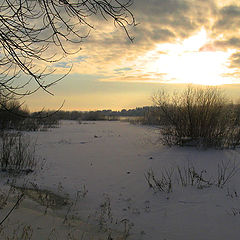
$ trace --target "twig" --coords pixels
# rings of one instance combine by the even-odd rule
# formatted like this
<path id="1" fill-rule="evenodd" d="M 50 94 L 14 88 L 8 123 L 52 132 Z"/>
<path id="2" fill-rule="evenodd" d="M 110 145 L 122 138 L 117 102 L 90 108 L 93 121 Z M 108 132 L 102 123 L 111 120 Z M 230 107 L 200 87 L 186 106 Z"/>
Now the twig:
<path id="1" fill-rule="evenodd" d="M 4 222 L 9 216 L 17 206 L 23 197 L 24 195 L 24 193 L 22 193 L 20 197 L 18 199 L 14 206 L 12 207 L 8 213 L 0 223 L 0 227 Z"/>

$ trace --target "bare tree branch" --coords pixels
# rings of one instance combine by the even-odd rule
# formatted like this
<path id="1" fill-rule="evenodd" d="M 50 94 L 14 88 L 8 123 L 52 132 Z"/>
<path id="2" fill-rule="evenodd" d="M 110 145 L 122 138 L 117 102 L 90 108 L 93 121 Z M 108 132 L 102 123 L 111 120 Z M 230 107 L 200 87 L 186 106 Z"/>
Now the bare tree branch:
<path id="1" fill-rule="evenodd" d="M 110 19 L 114 22 L 115 26 L 122 28 L 128 37 L 132 42 L 133 38 L 129 35 L 128 27 L 136 25 L 134 17 L 132 13 L 129 9 L 133 0 L 0 0 L 0 91 L 4 91 L 6 95 L 13 94 L 20 96 L 29 95 L 41 89 L 51 94 L 48 88 L 60 80 L 58 79 L 51 82 L 46 82 L 42 79 L 53 73 L 49 68 L 45 67 L 46 63 L 51 63 L 59 61 L 67 55 L 76 53 L 81 49 L 80 44 L 84 38 L 88 37 L 90 30 L 94 28 L 89 22 L 92 16 L 100 16 L 106 20 Z M 16 79 L 22 76 L 26 76 L 26 81 L 16 85 Z M 36 82 L 36 88 L 29 90 L 25 90 L 32 82 Z M 75 50 L 71 51 L 68 45 L 75 44 Z M 59 58 L 59 52 L 63 53 Z"/>

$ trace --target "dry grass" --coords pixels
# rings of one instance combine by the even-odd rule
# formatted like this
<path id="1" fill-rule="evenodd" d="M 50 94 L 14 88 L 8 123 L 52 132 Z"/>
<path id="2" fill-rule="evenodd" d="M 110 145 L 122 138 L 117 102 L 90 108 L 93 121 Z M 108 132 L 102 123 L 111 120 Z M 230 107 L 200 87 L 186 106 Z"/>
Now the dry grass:
<path id="1" fill-rule="evenodd" d="M 0 145 L 0 166 L 2 171 L 7 171 L 8 173 L 19 174 L 23 173 L 26 174 L 33 172 L 37 164 L 37 160 L 35 152 L 35 143 L 32 143 L 30 138 L 26 136 L 24 136 L 20 133 L 12 132 L 5 132 L 1 134 Z"/>

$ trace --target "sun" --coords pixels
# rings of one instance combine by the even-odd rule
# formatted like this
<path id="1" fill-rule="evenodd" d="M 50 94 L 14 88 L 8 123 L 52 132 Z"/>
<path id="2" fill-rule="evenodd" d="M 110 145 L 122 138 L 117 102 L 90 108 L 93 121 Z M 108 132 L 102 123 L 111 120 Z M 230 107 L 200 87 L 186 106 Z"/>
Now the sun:
<path id="1" fill-rule="evenodd" d="M 232 71 L 228 67 L 228 59 L 234 51 L 221 51 L 217 49 L 212 45 L 205 29 L 203 29 L 195 35 L 181 42 L 174 44 L 159 44 L 155 50 L 148 53 L 147 57 L 155 60 L 147 62 L 144 67 L 145 71 L 152 74 L 152 78 L 156 81 L 171 83 L 189 83 L 205 85 L 218 85 L 232 83 L 233 79 L 230 77 L 225 77 Z M 161 79 L 157 77 L 160 73 L 164 73 Z"/>
<path id="2" fill-rule="evenodd" d="M 189 83 L 205 85 L 218 85 L 227 83 L 230 81 L 223 76 L 229 71 L 226 65 L 226 62 L 229 56 L 224 52 L 194 52 L 184 53 L 178 56 L 171 56 L 172 69 L 168 69 L 168 76 L 171 82 L 176 83 Z"/>

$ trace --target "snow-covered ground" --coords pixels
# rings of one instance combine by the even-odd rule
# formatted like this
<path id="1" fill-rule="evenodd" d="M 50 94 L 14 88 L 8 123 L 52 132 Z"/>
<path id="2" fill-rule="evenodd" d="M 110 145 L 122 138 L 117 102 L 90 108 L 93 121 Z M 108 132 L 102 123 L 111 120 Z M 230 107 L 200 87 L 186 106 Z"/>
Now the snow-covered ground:
<path id="1" fill-rule="evenodd" d="M 239 239 L 240 233 L 240 172 L 236 173 L 221 189 L 216 186 L 218 168 L 218 164 L 228 163 L 227 175 L 234 165 L 240 164 L 240 150 L 201 150 L 194 148 L 167 147 L 160 144 L 159 135 L 157 128 L 130 124 L 126 122 L 86 122 L 80 123 L 72 121 L 62 121 L 61 127 L 44 132 L 30 132 L 32 139 L 37 139 L 36 152 L 47 160 L 42 172 L 36 175 L 28 176 L 29 181 L 34 181 L 41 188 L 57 192 L 68 193 L 73 200 L 78 192 L 81 196 L 75 208 L 74 214 L 86 222 L 89 215 L 89 222 L 99 224 L 105 218 L 104 224 L 117 230 L 123 229 L 125 220 L 127 229 L 130 228 L 130 239 L 135 240 L 211 240 L 224 240 L 228 239 L 235 240 Z M 198 173 L 206 169 L 202 176 L 214 185 L 200 189 L 196 186 L 189 186 L 183 187 L 179 182 L 177 168 L 186 169 L 193 166 Z M 145 177 L 151 168 L 157 178 L 161 178 L 162 174 L 173 171 L 172 178 L 172 192 L 168 193 L 153 190 L 149 187 Z M 108 209 L 109 216 L 105 216 L 101 211 L 104 207 Z"/>

